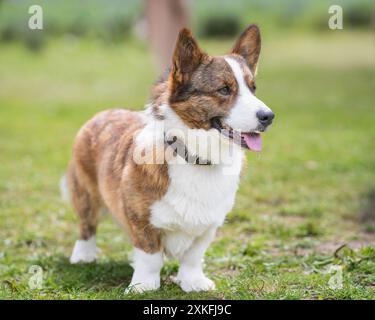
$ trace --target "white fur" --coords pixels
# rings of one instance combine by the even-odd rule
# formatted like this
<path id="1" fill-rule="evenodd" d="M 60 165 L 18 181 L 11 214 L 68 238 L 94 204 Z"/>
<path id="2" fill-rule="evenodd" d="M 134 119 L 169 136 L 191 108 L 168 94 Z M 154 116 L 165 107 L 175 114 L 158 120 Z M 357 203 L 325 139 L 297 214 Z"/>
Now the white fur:
<path id="1" fill-rule="evenodd" d="M 80 263 L 80 262 L 87 263 L 92 262 L 96 260 L 98 251 L 99 251 L 96 245 L 96 240 L 95 236 L 93 236 L 87 240 L 77 240 L 73 249 L 73 250 L 72 254 L 70 258 L 70 262 L 73 264 Z"/>
<path id="2" fill-rule="evenodd" d="M 238 184 L 242 158 L 239 153 L 233 162 L 232 169 L 236 174 L 227 175 L 221 165 L 209 166 L 198 166 L 189 164 L 183 165 L 170 165 L 168 170 L 170 182 L 167 192 L 163 198 L 151 205 L 151 223 L 163 231 L 162 241 L 163 247 L 168 256 L 177 258 L 181 262 L 177 280 L 184 291 L 197 291 L 214 289 L 214 283 L 204 276 L 201 263 L 205 251 L 211 242 L 215 229 L 223 224 L 226 215 L 233 207 Z"/>
<path id="3" fill-rule="evenodd" d="M 182 231 L 188 236 L 193 237 L 202 235 L 209 226 L 220 226 L 224 221 L 226 214 L 233 208 L 235 197 L 239 182 L 239 178 L 242 162 L 242 154 L 238 154 L 230 168 L 233 169 L 233 174 L 226 174 L 225 167 L 220 165 L 210 166 L 200 166 L 189 164 L 183 165 L 173 164 L 169 165 L 168 173 L 170 180 L 168 190 L 162 199 L 154 203 L 151 207 L 151 223 L 157 227 L 163 229 L 167 232 Z M 182 240 L 178 241 L 172 240 L 171 245 L 178 245 Z M 172 250 L 173 255 L 178 255 L 179 250 Z"/>
<path id="4" fill-rule="evenodd" d="M 261 110 L 267 111 L 271 111 L 267 106 L 252 93 L 248 87 L 245 82 L 244 75 L 240 65 L 236 60 L 230 57 L 225 57 L 226 62 L 228 63 L 232 70 L 238 83 L 239 89 L 238 95 L 236 99 L 235 105 L 232 107 L 228 117 L 224 121 L 232 128 L 236 130 L 244 132 L 248 132 L 256 130 L 259 124 L 258 118 L 256 117 L 256 113 Z"/>
<path id="5" fill-rule="evenodd" d="M 169 256 L 179 259 L 180 267 L 177 277 L 177 281 L 185 292 L 193 291 L 210 290 L 215 288 L 214 283 L 204 275 L 202 268 L 202 261 L 205 251 L 213 238 L 216 228 L 223 224 L 226 215 L 233 207 L 238 186 L 243 157 L 243 151 L 238 147 L 234 147 L 229 153 L 227 148 L 220 148 L 214 151 L 225 161 L 215 165 L 201 166 L 186 163 L 184 159 L 177 163 L 169 163 L 168 172 L 170 180 L 167 192 L 162 198 L 151 206 L 151 223 L 162 231 L 162 244 L 164 252 Z M 141 146 L 150 149 L 152 145 L 159 144 L 164 147 L 164 133 L 168 136 L 177 135 L 179 140 L 184 142 L 190 152 L 204 159 L 204 154 L 200 153 L 202 149 L 198 147 L 187 138 L 189 134 L 201 140 L 204 146 L 204 139 L 208 137 L 219 141 L 223 137 L 215 130 L 189 129 L 168 105 L 163 105 L 161 109 L 165 120 L 155 120 L 150 117 L 149 122 L 136 138 L 137 147 Z M 152 262 L 138 262 L 150 266 Z M 139 255 L 139 261 L 145 256 Z M 159 267 L 159 259 L 155 265 Z M 212 158 L 212 153 L 207 157 Z M 139 276 L 134 276 L 137 280 Z"/>
<path id="6" fill-rule="evenodd" d="M 163 265 L 163 259 L 162 252 L 155 253 L 153 254 L 149 254 L 139 249 L 134 248 L 133 257 L 133 261 L 132 265 L 134 269 L 134 271 L 131 282 L 128 288 L 127 287 L 127 292 L 134 291 L 138 292 L 142 292 L 150 290 L 157 290 L 160 286 L 160 271 Z"/>
<path id="7" fill-rule="evenodd" d="M 164 139 L 164 121 L 156 121 L 153 117 L 149 112 L 150 108 L 143 113 L 146 123 L 145 127 L 136 135 L 135 140 L 135 149 L 133 153 L 133 159 L 137 164 L 148 163 L 155 163 L 155 162 L 160 164 L 164 163 L 164 150 L 165 146 Z M 152 158 L 152 151 L 156 148 L 162 151 L 163 158 Z"/>
<path id="8" fill-rule="evenodd" d="M 180 284 L 181 288 L 186 292 L 195 291 L 199 291 L 214 290 L 215 286 L 214 282 L 205 276 L 203 272 L 203 266 L 202 266 L 204 254 L 210 243 L 214 237 L 216 229 L 216 227 L 214 226 L 209 228 L 199 237 L 195 238 L 193 242 L 190 247 L 185 251 L 183 255 L 180 259 L 180 265 L 176 280 L 176 282 Z"/>

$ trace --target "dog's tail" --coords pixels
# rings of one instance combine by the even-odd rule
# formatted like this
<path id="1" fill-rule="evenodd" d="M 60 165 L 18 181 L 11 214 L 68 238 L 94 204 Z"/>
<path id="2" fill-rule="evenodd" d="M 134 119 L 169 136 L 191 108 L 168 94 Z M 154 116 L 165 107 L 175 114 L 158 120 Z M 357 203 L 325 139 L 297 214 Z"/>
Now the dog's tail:
<path id="1" fill-rule="evenodd" d="M 63 201 L 69 203 L 70 201 L 70 195 L 69 193 L 67 179 L 66 174 L 62 176 L 59 183 L 60 189 L 60 194 Z"/>

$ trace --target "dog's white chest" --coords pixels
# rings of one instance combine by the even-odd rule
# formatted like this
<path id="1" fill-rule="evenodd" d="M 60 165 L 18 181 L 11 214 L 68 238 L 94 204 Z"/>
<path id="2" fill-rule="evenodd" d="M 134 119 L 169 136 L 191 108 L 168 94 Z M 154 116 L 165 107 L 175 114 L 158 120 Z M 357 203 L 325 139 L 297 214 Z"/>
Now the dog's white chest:
<path id="1" fill-rule="evenodd" d="M 233 208 L 235 197 L 239 182 L 239 177 L 242 164 L 242 157 L 237 157 L 229 168 L 219 165 L 208 166 L 188 165 L 169 165 L 169 172 L 170 184 L 168 190 L 164 197 L 153 205 L 151 209 L 151 223 L 166 232 L 176 232 L 180 231 L 191 236 L 198 236 L 209 227 L 214 226 L 220 226 L 224 221 L 226 214 Z"/>

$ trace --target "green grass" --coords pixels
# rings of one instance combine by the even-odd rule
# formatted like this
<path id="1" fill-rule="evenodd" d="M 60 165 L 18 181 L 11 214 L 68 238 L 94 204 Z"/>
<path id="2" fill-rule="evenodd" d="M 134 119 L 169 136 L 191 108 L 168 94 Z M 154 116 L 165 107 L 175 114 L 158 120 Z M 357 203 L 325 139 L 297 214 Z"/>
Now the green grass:
<path id="1" fill-rule="evenodd" d="M 150 57 L 145 47 L 137 42 L 129 42 L 122 46 L 111 46 L 86 40 L 63 39 L 54 41 L 36 55 L 16 44 L 0 47 L 0 66 L 0 299 L 125 299 L 138 298 L 181 299 L 204 298 L 227 299 L 375 299 L 375 261 L 374 208 L 374 197 L 367 196 L 375 187 L 375 89 L 375 66 L 372 34 L 333 31 L 324 35 L 305 34 L 285 35 L 265 38 L 258 80 L 258 94 L 277 114 L 273 128 L 265 135 L 262 155 L 248 154 L 249 165 L 237 196 L 236 205 L 206 255 L 206 273 L 216 281 L 218 290 L 214 292 L 185 294 L 168 279 L 177 271 L 177 264 L 171 261 L 162 270 L 162 289 L 148 294 L 124 296 L 124 292 L 132 273 L 127 256 L 131 247 L 125 235 L 109 217 L 103 217 L 98 234 L 98 244 L 102 251 L 98 263 L 71 266 L 67 259 L 78 234 L 77 220 L 71 208 L 60 200 L 58 182 L 66 167 L 74 135 L 82 124 L 97 111 L 119 106 L 141 109 L 147 100 L 150 87 L 155 78 Z M 28 287 L 31 265 L 42 266 L 44 274 L 43 289 L 33 290 Z M 328 269 L 340 265 L 343 269 L 343 289 L 330 290 Z M 225 53 L 230 46 L 230 42 L 206 42 L 201 45 L 211 53 Z M 334 253 L 344 243 L 344 248 Z"/>

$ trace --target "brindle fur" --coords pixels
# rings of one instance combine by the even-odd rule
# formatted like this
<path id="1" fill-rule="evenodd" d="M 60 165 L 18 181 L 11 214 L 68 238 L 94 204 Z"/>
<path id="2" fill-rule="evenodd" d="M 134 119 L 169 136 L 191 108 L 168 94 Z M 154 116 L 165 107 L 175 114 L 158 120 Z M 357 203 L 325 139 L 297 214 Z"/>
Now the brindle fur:
<path id="1" fill-rule="evenodd" d="M 97 227 L 99 210 L 102 206 L 106 206 L 116 219 L 129 233 L 134 246 L 141 248 L 147 252 L 154 252 L 160 250 L 160 234 L 149 222 L 149 206 L 164 195 L 168 186 L 167 166 L 164 164 L 136 165 L 132 158 L 132 151 L 134 147 L 133 138 L 144 125 L 139 115 L 135 112 L 120 109 L 102 112 L 86 123 L 77 136 L 68 172 L 68 181 L 73 205 L 80 218 L 80 235 L 82 239 L 87 239 L 94 235 Z"/>

